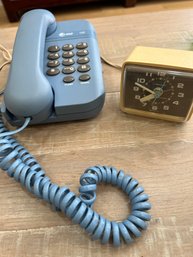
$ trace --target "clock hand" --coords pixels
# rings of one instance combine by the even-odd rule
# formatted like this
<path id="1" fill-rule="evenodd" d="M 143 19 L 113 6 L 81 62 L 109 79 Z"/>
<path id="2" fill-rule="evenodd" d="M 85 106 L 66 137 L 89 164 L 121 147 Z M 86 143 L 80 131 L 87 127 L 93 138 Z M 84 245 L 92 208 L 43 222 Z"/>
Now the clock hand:
<path id="1" fill-rule="evenodd" d="M 143 102 L 149 101 L 155 98 L 155 93 L 152 93 L 152 94 L 145 96 L 139 100 L 141 101 L 139 102 L 145 103 Z"/>
<path id="2" fill-rule="evenodd" d="M 155 94 L 155 92 L 148 88 L 142 85 L 137 82 L 135 82 L 135 85 L 138 86 L 143 89 L 151 93 L 151 94 Z"/>
<path id="3" fill-rule="evenodd" d="M 151 105 L 153 106 L 156 101 L 158 98 L 159 97 L 155 97 L 155 98 Z"/>
<path id="4" fill-rule="evenodd" d="M 167 77 L 164 81 L 164 82 L 161 87 L 163 90 L 163 88 L 165 85 L 168 79 Z"/>
<path id="5" fill-rule="evenodd" d="M 167 89 L 169 90 L 164 90 L 164 94 L 166 92 L 172 91 L 172 89 Z"/>

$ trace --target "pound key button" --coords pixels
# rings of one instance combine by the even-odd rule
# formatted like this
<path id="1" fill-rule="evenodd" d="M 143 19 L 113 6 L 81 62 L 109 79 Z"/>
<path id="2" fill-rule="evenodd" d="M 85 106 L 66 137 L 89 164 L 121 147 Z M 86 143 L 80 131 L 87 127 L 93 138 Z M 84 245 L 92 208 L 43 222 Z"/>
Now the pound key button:
<path id="1" fill-rule="evenodd" d="M 74 81 L 75 80 L 73 76 L 65 76 L 63 80 L 64 83 L 70 83 Z"/>
<path id="2" fill-rule="evenodd" d="M 50 46 L 48 49 L 49 52 L 58 52 L 60 49 L 60 47 L 56 45 L 52 45 L 54 46 Z"/>
<path id="3" fill-rule="evenodd" d="M 85 75 L 81 75 L 79 78 L 80 81 L 88 81 L 90 78 L 91 77 L 87 74 L 83 74 Z"/>
<path id="4" fill-rule="evenodd" d="M 60 70 L 57 68 L 52 68 L 47 70 L 47 75 L 52 76 L 56 75 L 60 73 Z"/>

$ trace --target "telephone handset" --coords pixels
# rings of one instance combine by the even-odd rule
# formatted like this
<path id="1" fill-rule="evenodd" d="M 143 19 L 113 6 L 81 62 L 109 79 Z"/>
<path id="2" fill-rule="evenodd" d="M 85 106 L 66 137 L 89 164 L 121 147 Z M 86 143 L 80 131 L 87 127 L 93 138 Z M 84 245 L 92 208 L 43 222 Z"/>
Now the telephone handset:
<path id="1" fill-rule="evenodd" d="M 97 115 L 103 107 L 105 95 L 100 57 L 95 31 L 92 25 L 86 20 L 75 20 L 56 23 L 54 16 L 48 10 L 33 10 L 23 15 L 16 37 L 13 52 L 13 58 L 4 95 L 4 115 L 12 125 L 18 125 L 22 123 L 27 116 L 31 118 L 31 124 L 46 123 L 73 120 L 84 119 L 93 117 Z"/>

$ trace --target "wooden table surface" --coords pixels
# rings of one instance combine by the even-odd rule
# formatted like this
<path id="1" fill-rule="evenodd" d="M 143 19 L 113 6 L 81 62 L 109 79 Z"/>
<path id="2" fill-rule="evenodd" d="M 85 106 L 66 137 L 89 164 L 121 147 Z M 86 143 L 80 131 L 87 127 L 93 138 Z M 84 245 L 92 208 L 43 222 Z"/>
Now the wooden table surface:
<path id="1" fill-rule="evenodd" d="M 124 245 L 117 249 L 109 245 L 103 246 L 97 241 L 92 241 L 78 225 L 72 224 L 70 220 L 59 213 L 52 211 L 49 205 L 29 194 L 17 183 L 3 172 L 0 173 L 0 257 L 53 257 L 66 256 L 81 257 L 86 256 L 107 257 L 111 256 L 152 257 L 158 256 L 169 257 L 193 256 L 193 118 L 185 124 L 179 124 L 126 115 L 119 110 L 119 94 L 120 72 L 104 64 L 104 77 L 106 88 L 106 100 L 103 110 L 97 118 L 91 120 L 30 127 L 20 134 L 16 136 L 39 161 L 53 181 L 61 185 L 68 185 L 73 191 L 78 192 L 79 182 L 79 177 L 87 167 L 98 164 L 107 165 L 112 165 L 129 173 L 141 183 L 149 195 L 152 206 L 151 214 L 152 218 L 147 231 L 133 245 Z M 180 10 L 163 12 L 94 19 L 90 20 L 94 25 L 97 31 L 101 53 L 113 61 L 121 63 L 132 50 L 137 45 L 193 50 L 193 10 Z M 108 218 L 119 220 L 126 217 L 129 211 L 128 203 L 124 194 L 117 189 L 110 186 L 100 186 L 97 192 L 97 199 L 94 209 Z M 0 30 L 0 40 L 7 48 L 12 48 L 16 28 Z M 5 83 L 6 73 L 0 73 L 1 84 Z"/>

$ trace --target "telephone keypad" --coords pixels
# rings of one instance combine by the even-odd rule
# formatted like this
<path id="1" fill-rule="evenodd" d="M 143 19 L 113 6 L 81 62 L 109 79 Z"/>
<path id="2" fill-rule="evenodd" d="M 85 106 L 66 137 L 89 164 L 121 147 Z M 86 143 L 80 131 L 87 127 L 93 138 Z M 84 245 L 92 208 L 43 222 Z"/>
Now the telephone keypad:
<path id="1" fill-rule="evenodd" d="M 49 52 L 58 52 L 60 49 L 60 47 L 56 45 L 52 45 L 54 46 L 50 46 L 48 49 Z"/>
<path id="2" fill-rule="evenodd" d="M 77 44 L 76 47 L 78 49 L 84 49 L 88 47 L 88 44 L 85 42 L 81 42 Z"/>
<path id="3" fill-rule="evenodd" d="M 56 75 L 60 73 L 60 70 L 57 68 L 52 68 L 47 70 L 47 75 L 52 76 Z"/>
<path id="4" fill-rule="evenodd" d="M 51 60 L 55 60 L 59 58 L 60 57 L 59 53 L 51 53 L 48 55 L 48 59 Z"/>
<path id="5" fill-rule="evenodd" d="M 57 75 L 62 72 L 62 73 L 66 75 L 64 76 L 63 81 L 65 83 L 71 83 L 76 79 L 76 75 L 73 76 L 69 74 L 71 74 L 76 72 L 80 74 L 79 75 L 77 79 L 80 81 L 85 82 L 91 79 L 90 74 L 88 73 L 91 69 L 90 65 L 89 64 L 90 61 L 89 56 L 88 46 L 89 45 L 85 42 L 78 42 L 74 45 L 70 43 L 66 44 L 62 46 L 52 45 L 48 47 L 48 57 L 47 55 L 48 60 L 47 65 L 49 68 L 46 73 L 50 76 L 54 76 Z M 62 59 L 61 60 L 60 55 L 62 55 Z M 63 69 L 61 66 L 63 65 Z M 60 66 L 61 68 L 59 69 Z"/>
<path id="6" fill-rule="evenodd" d="M 53 61 L 48 61 L 47 66 L 50 67 L 56 67 L 60 65 L 60 62 L 57 60 L 51 60 Z"/>

